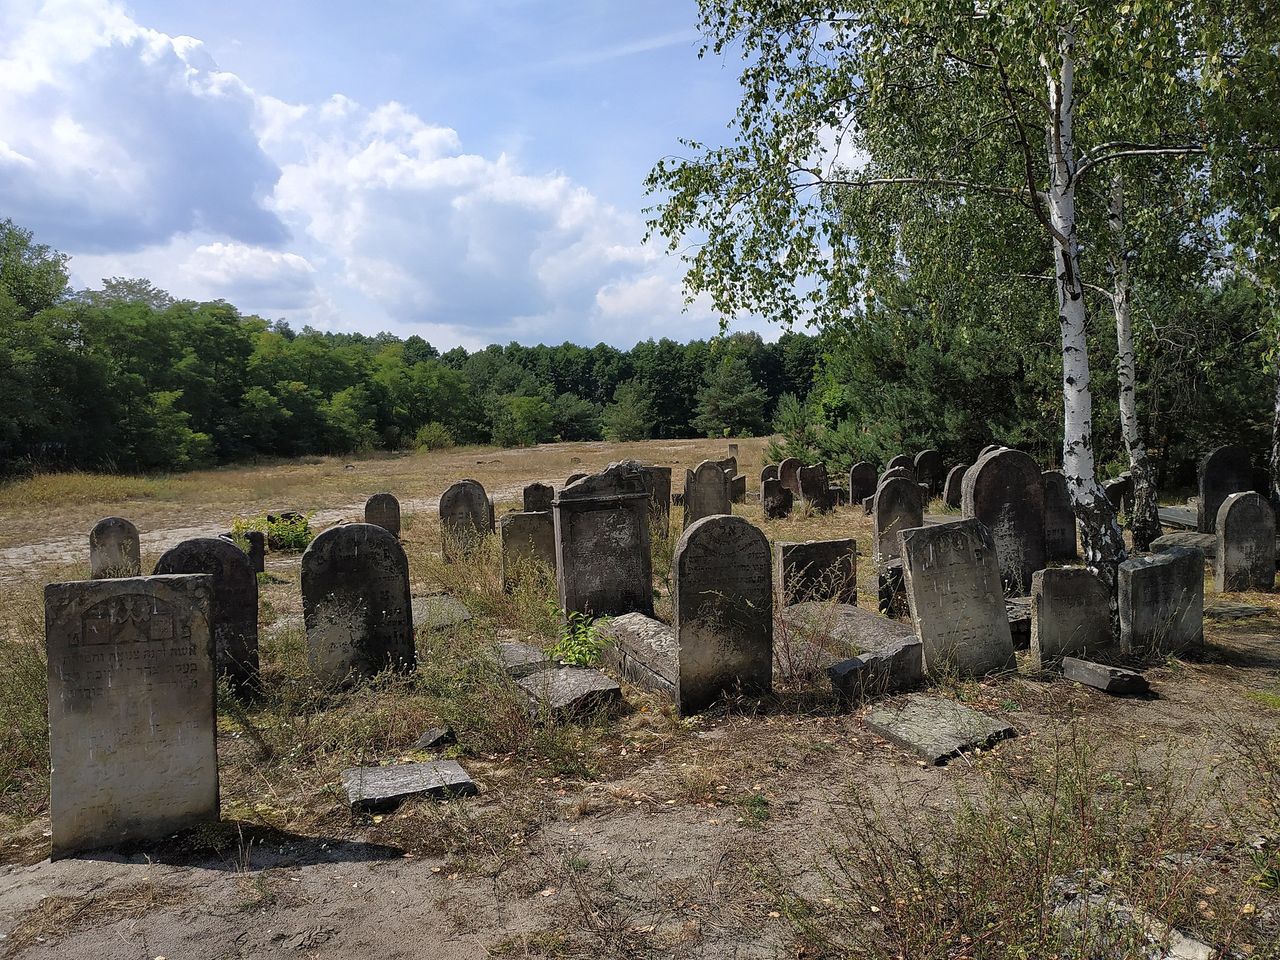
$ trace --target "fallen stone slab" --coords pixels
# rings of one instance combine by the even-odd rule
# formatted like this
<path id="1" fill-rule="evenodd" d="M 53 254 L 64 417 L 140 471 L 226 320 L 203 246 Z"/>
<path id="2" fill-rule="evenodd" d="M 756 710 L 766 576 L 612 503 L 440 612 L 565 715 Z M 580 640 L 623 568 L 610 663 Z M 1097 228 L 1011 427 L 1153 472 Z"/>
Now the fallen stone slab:
<path id="1" fill-rule="evenodd" d="M 476 785 L 457 761 L 447 760 L 431 762 L 348 768 L 342 771 L 342 778 L 352 811 L 375 812 L 394 808 L 406 799 L 419 796 L 438 798 L 474 795 L 477 791 Z"/>
<path id="2" fill-rule="evenodd" d="M 623 701 L 620 685 L 603 673 L 596 669 L 565 666 L 537 672 L 518 680 L 517 684 L 529 701 L 530 712 L 538 718 L 565 721 L 598 713 L 608 713 L 622 707 Z"/>
<path id="3" fill-rule="evenodd" d="M 433 727 L 426 730 L 414 744 L 413 749 L 419 751 L 432 751 L 456 743 L 456 732 L 449 726 Z"/>
<path id="4" fill-rule="evenodd" d="M 780 615 L 783 624 L 791 634 L 791 642 L 818 648 L 827 662 L 827 673 L 834 689 L 844 704 L 848 705 L 873 696 L 906 690 L 920 684 L 924 677 L 922 646 L 912 627 L 851 605 L 839 603 L 807 602 L 784 607 Z"/>
<path id="5" fill-rule="evenodd" d="M 507 675 L 517 679 L 545 670 L 552 669 L 560 666 L 560 662 L 550 657 L 539 646 L 519 641 L 501 641 L 498 646 L 499 659 Z"/>
<path id="6" fill-rule="evenodd" d="M 1113 695 L 1144 695 L 1150 692 L 1149 684 L 1143 673 L 1119 667 L 1106 665 L 1069 656 L 1063 658 L 1061 664 L 1063 675 L 1068 679 Z"/>
<path id="7" fill-rule="evenodd" d="M 1177 531 L 1159 536 L 1150 542 L 1152 552 L 1164 552 L 1177 547 L 1187 547 L 1199 549 L 1203 551 L 1207 560 L 1212 560 L 1216 554 L 1216 539 L 1214 534 L 1197 532 L 1193 529 Z"/>
<path id="8" fill-rule="evenodd" d="M 414 596 L 411 601 L 414 627 L 430 631 L 449 630 L 468 622 L 473 618 L 468 607 L 460 599 L 445 594 L 437 594 L 426 596 Z"/>
<path id="9" fill-rule="evenodd" d="M 1140 955 L 1148 960 L 1218 960 L 1220 954 L 1213 948 L 1133 906 L 1112 890 L 1112 871 L 1103 870 L 1091 877 L 1082 872 L 1053 881 L 1050 886 L 1051 895 L 1056 902 L 1053 912 L 1068 940 L 1073 956 L 1103 957 L 1130 956 L 1135 945 L 1145 946 Z"/>
<path id="10" fill-rule="evenodd" d="M 864 718 L 870 729 L 899 746 L 912 751 L 932 764 L 940 765 L 966 751 L 985 748 L 999 741 L 1017 735 L 1010 725 L 951 700 L 919 694 L 909 696 L 902 705 L 873 710 Z"/>
<path id="11" fill-rule="evenodd" d="M 1217 599 L 1206 603 L 1203 614 L 1207 619 L 1224 620 L 1234 620 L 1266 615 L 1271 612 L 1270 608 L 1264 606 L 1229 600 Z"/>
<path id="12" fill-rule="evenodd" d="M 1162 524 L 1179 529 L 1192 530 L 1197 529 L 1197 516 L 1196 509 L 1192 506 L 1173 506 L 1171 507 L 1162 507 L 1158 509 L 1159 518 Z"/>
<path id="13" fill-rule="evenodd" d="M 601 664 L 614 670 L 625 679 L 643 688 L 657 691 L 674 698 L 678 674 L 678 652 L 675 634 L 670 626 L 641 613 L 629 613 L 596 623 L 598 632 L 607 641 L 601 652 Z"/>

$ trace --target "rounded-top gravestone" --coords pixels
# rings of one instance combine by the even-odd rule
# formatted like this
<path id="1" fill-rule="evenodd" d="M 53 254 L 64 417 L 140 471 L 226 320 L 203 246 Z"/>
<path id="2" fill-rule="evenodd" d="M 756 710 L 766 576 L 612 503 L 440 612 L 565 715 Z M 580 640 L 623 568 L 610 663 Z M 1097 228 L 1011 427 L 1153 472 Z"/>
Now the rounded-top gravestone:
<path id="1" fill-rule="evenodd" d="M 784 487 L 792 492 L 795 497 L 801 497 L 799 478 L 799 472 L 803 465 L 802 461 L 794 457 L 786 457 L 779 465 L 778 477 Z"/>
<path id="2" fill-rule="evenodd" d="M 117 517 L 108 517 L 97 522 L 89 534 L 90 579 L 106 579 L 136 577 L 141 575 L 140 551 L 140 538 L 136 526 L 128 520 Z"/>
<path id="3" fill-rule="evenodd" d="M 832 498 L 828 476 L 825 464 L 818 463 L 808 466 L 803 466 L 798 475 L 802 498 L 814 511 L 822 513 L 827 512 L 832 508 Z"/>
<path id="4" fill-rule="evenodd" d="M 1224 446 L 1215 449 L 1205 456 L 1199 467 L 1199 502 L 1197 510 L 1197 528 L 1200 533 L 1214 533 L 1219 508 L 1229 494 L 1251 490 L 1252 486 L 1252 465 L 1248 451 L 1238 446 Z"/>
<path id="5" fill-rule="evenodd" d="M 1030 456 L 1020 451 L 1003 448 L 983 457 L 965 476 L 962 491 L 962 510 L 964 517 L 977 519 L 989 529 L 994 540 L 1002 578 L 1007 589 L 1020 597 L 1029 593 L 1034 572 L 1046 567 L 1045 545 L 1044 491 L 1039 467 Z"/>
<path id="6" fill-rule="evenodd" d="M 919 452 L 914 459 L 914 467 L 917 483 L 927 484 L 931 493 L 940 492 L 944 478 L 944 466 L 942 456 L 937 450 L 930 449 Z"/>
<path id="7" fill-rule="evenodd" d="M 962 485 L 964 476 L 970 466 L 966 464 L 960 464 L 953 467 L 947 474 L 943 489 L 943 500 L 948 507 L 960 508 L 962 500 Z"/>
<path id="8" fill-rule="evenodd" d="M 523 490 L 523 502 L 524 512 L 550 512 L 555 489 L 550 485 L 536 482 L 525 486 Z"/>
<path id="9" fill-rule="evenodd" d="M 791 512 L 794 502 L 794 497 L 791 491 L 781 485 L 781 481 L 776 478 L 767 478 L 761 484 L 761 497 L 763 513 L 766 519 L 781 519 L 787 517 Z"/>
<path id="10" fill-rule="evenodd" d="M 901 467 L 913 472 L 913 476 L 915 466 L 914 461 L 911 457 L 905 454 L 899 454 L 891 459 L 886 466 L 886 472 L 895 468 Z"/>
<path id="11" fill-rule="evenodd" d="M 492 529 L 491 504 L 483 486 L 473 479 L 465 479 L 453 484 L 442 494 L 439 505 L 442 542 L 442 555 L 446 562 L 470 552 Z"/>
<path id="12" fill-rule="evenodd" d="M 399 500 L 393 495 L 383 491 L 372 496 L 367 500 L 364 510 L 364 522 L 381 526 L 389 532 L 398 537 L 401 529 L 401 514 Z"/>
<path id="13" fill-rule="evenodd" d="M 898 534 L 904 530 L 916 528 L 923 525 L 923 506 L 921 488 L 912 480 L 901 477 L 891 477 L 880 484 L 875 494 L 872 510 L 875 559 L 877 566 L 882 566 L 886 561 L 899 557 L 901 552 Z"/>
<path id="14" fill-rule="evenodd" d="M 716 461 L 704 461 L 694 470 L 687 470 L 683 504 L 684 512 L 683 524 L 686 528 L 696 521 L 709 516 L 731 514 L 730 480 Z"/>
<path id="15" fill-rule="evenodd" d="M 877 484 L 877 473 L 874 465 L 865 461 L 860 461 L 851 467 L 849 473 L 849 492 L 850 502 L 855 505 L 874 495 Z"/>
<path id="16" fill-rule="evenodd" d="M 907 467 L 897 466 L 888 469 L 878 479 L 877 486 L 881 485 L 886 481 L 892 479 L 905 479 L 916 483 L 916 478 L 913 469 Z"/>
<path id="17" fill-rule="evenodd" d="M 1215 589 L 1219 592 L 1254 591 L 1269 592 L 1274 589 L 1276 572 L 1276 521 L 1274 511 L 1267 499 L 1254 491 L 1229 494 L 1219 508 L 1216 523 Z"/>
<path id="18" fill-rule="evenodd" d="M 762 484 L 767 480 L 779 480 L 779 466 L 775 464 L 770 464 L 765 466 L 762 470 L 760 479 Z"/>

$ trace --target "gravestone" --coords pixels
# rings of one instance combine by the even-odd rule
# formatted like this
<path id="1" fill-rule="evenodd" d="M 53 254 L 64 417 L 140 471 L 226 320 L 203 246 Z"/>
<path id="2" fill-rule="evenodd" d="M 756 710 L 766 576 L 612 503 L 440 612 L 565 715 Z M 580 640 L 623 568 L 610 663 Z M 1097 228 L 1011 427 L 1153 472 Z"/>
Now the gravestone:
<path id="1" fill-rule="evenodd" d="M 554 488 L 550 485 L 536 482 L 523 487 L 523 504 L 524 512 L 550 512 L 552 500 L 554 499 Z"/>
<path id="2" fill-rule="evenodd" d="M 960 508 L 962 503 L 962 482 L 969 465 L 961 464 L 953 467 L 948 472 L 943 487 L 943 500 L 948 507 Z"/>
<path id="3" fill-rule="evenodd" d="M 978 458 L 979 460 L 991 453 L 1004 449 L 1006 449 L 1003 445 L 997 444 L 989 444 L 980 451 Z"/>
<path id="4" fill-rule="evenodd" d="M 983 457 L 966 476 L 962 488 L 962 512 L 964 517 L 977 519 L 988 529 L 996 544 L 1001 576 L 1007 590 L 1019 596 L 1028 594 L 1033 573 L 1046 566 L 1045 542 L 1044 494 L 1040 469 L 1028 454 L 1010 449 L 1000 449 Z"/>
<path id="5" fill-rule="evenodd" d="M 1041 477 L 1044 499 L 1044 523 L 1045 557 L 1048 561 L 1076 560 L 1078 555 L 1077 525 L 1065 478 L 1061 471 L 1052 470 L 1042 472 Z"/>
<path id="6" fill-rule="evenodd" d="M 730 478 L 730 498 L 732 503 L 743 503 L 746 499 L 746 483 L 747 479 L 746 475 L 740 474 Z"/>
<path id="7" fill-rule="evenodd" d="M 561 608 L 568 613 L 580 613 L 595 617 L 637 612 L 653 615 L 653 595 L 649 516 L 650 497 L 643 466 L 633 461 L 621 461 L 562 490 L 553 503 L 556 549 L 557 582 Z"/>
<path id="8" fill-rule="evenodd" d="M 262 531 L 255 530 L 246 532 L 245 537 L 248 547 L 246 552 L 255 575 L 265 572 L 266 534 Z"/>
<path id="9" fill-rule="evenodd" d="M 779 465 L 779 478 L 785 488 L 791 491 L 794 497 L 799 498 L 802 494 L 799 481 L 799 472 L 803 465 L 799 459 L 794 457 L 787 457 Z"/>
<path id="10" fill-rule="evenodd" d="M 1131 475 L 1123 474 L 1107 481 L 1103 485 L 1105 494 L 1112 507 L 1118 514 L 1122 513 L 1127 514 L 1131 513 L 1133 497 L 1133 484 Z"/>
<path id="11" fill-rule="evenodd" d="M 90 579 L 137 577 L 141 574 L 139 534 L 135 525 L 126 519 L 115 517 L 108 517 L 97 522 L 89 534 Z"/>
<path id="12" fill-rule="evenodd" d="M 1223 446 L 1215 449 L 1204 457 L 1199 467 L 1199 502 L 1197 508 L 1197 530 L 1208 534 L 1214 532 L 1218 512 L 1222 503 L 1229 494 L 1252 490 L 1253 475 L 1250 455 L 1246 449 L 1236 446 Z"/>
<path id="13" fill-rule="evenodd" d="M 802 498 L 815 511 L 821 513 L 829 512 L 832 508 L 829 481 L 825 464 L 820 463 L 802 467 L 798 475 Z"/>
<path id="14" fill-rule="evenodd" d="M 1091 571 L 1083 567 L 1061 567 L 1037 571 L 1032 579 L 1030 663 L 1032 670 L 1048 669 L 1066 656 L 1094 656 L 1113 645 L 1110 611 L 1110 593 L 1105 584 Z"/>
<path id="15" fill-rule="evenodd" d="M 258 582 L 248 556 L 233 544 L 220 538 L 196 538 L 181 542 L 164 553 L 155 566 L 155 575 L 206 574 L 211 577 L 212 593 L 210 616 L 210 630 L 214 639 L 215 661 L 218 671 L 239 687 L 256 682 L 259 668 L 258 619 Z"/>
<path id="16" fill-rule="evenodd" d="M 727 452 L 729 457 L 737 459 L 739 451 L 739 443 L 729 443 L 727 446 Z"/>
<path id="17" fill-rule="evenodd" d="M 887 561 L 901 556 L 898 535 L 901 531 L 922 526 L 924 513 L 919 486 L 912 481 L 902 478 L 891 478 L 880 485 L 876 492 L 873 504 L 873 546 L 876 565 L 881 567 Z"/>
<path id="18" fill-rule="evenodd" d="M 909 610 L 922 644 L 926 671 L 934 677 L 954 672 L 962 677 L 974 677 L 1017 667 L 1000 581 L 996 544 L 989 529 L 976 520 L 970 519 L 901 531 L 900 538 Z"/>
<path id="19" fill-rule="evenodd" d="M 772 665 L 773 605 L 769 542 L 762 532 L 741 517 L 711 516 L 693 523 L 678 540 L 672 564 L 674 625 L 679 653 L 679 673 L 676 689 L 676 704 L 682 716 L 709 706 L 723 695 L 740 691 L 750 696 L 767 695 L 771 690 Z"/>
<path id="20" fill-rule="evenodd" d="M 763 513 L 766 519 L 780 519 L 788 517 L 792 511 L 794 497 L 790 490 L 782 486 L 781 481 L 775 478 L 763 480 L 761 493 Z"/>
<path id="21" fill-rule="evenodd" d="M 457 761 L 451 760 L 347 768 L 341 771 L 341 779 L 347 794 L 350 809 L 354 812 L 373 813 L 392 810 L 411 797 L 426 797 L 437 799 L 473 795 L 477 793 L 476 785 Z"/>
<path id="22" fill-rule="evenodd" d="M 216 749 L 215 672 L 210 616 L 213 586 L 208 576 L 145 577 L 49 584 L 45 591 L 50 767 L 50 821 L 53 859 L 126 842 L 160 840 L 180 830 L 219 818 L 219 787 Z"/>
<path id="23" fill-rule="evenodd" d="M 686 529 L 693 523 L 707 516 L 732 514 L 729 477 L 716 461 L 704 461 L 694 470 L 687 470 L 683 506 L 684 514 L 683 525 Z"/>
<path id="24" fill-rule="evenodd" d="M 1203 645 L 1204 555 L 1200 550 L 1176 547 L 1164 552 L 1130 559 L 1120 564 L 1118 575 L 1118 598 L 1122 652 L 1143 657 L 1178 652 Z"/>
<path id="25" fill-rule="evenodd" d="M 736 457 L 731 456 L 726 458 L 715 461 L 721 468 L 726 475 L 731 479 L 737 475 L 738 469 L 737 461 Z"/>
<path id="26" fill-rule="evenodd" d="M 570 474 L 566 479 L 565 484 L 566 487 L 588 476 L 588 474 L 580 472 Z"/>
<path id="27" fill-rule="evenodd" d="M 1271 592 L 1274 588 L 1276 572 L 1276 523 L 1274 511 L 1266 499 L 1257 493 L 1251 491 L 1230 494 L 1222 502 L 1216 520 L 1215 588 L 1219 593 L 1243 591 Z"/>
<path id="28" fill-rule="evenodd" d="M 364 522 L 382 527 L 395 536 L 399 537 L 401 526 L 401 518 L 400 505 L 398 499 L 390 493 L 382 492 L 371 496 L 366 502 L 364 510 Z"/>
<path id="29" fill-rule="evenodd" d="M 762 484 L 768 480 L 779 480 L 779 467 L 775 464 L 771 464 L 765 466 L 762 470 L 760 479 Z"/>
<path id="30" fill-rule="evenodd" d="M 931 494 L 936 493 L 941 490 L 945 474 L 942 456 L 938 451 L 930 449 L 918 453 L 914 460 L 914 466 L 917 482 L 927 484 Z"/>
<path id="31" fill-rule="evenodd" d="M 774 590 L 780 606 L 797 603 L 830 601 L 856 605 L 857 599 L 856 578 L 856 543 L 852 538 L 775 543 L 773 549 L 774 575 Z"/>
<path id="32" fill-rule="evenodd" d="M 983 714 L 953 700 L 913 693 L 902 703 L 869 712 L 866 717 L 867 726 L 874 732 L 901 747 L 912 751 L 933 765 L 941 765 L 964 752 L 989 748 L 999 741 L 1016 736 L 1014 729 L 1008 724 Z"/>
<path id="33" fill-rule="evenodd" d="M 851 504 L 857 504 L 874 495 L 878 480 L 875 466 L 865 461 L 853 464 L 849 472 L 849 496 Z"/>
<path id="34" fill-rule="evenodd" d="M 640 468 L 644 476 L 646 487 L 650 495 L 650 509 L 652 521 L 664 530 L 668 527 L 671 503 L 672 467 L 644 464 Z"/>
<path id="35" fill-rule="evenodd" d="M 342 684 L 369 678 L 389 669 L 411 671 L 415 665 L 414 633 L 407 558 L 397 538 L 380 526 L 358 523 L 332 527 L 315 538 L 302 556 L 301 585 L 309 664 L 318 677 L 327 683 Z"/>
<path id="36" fill-rule="evenodd" d="M 484 488 L 479 482 L 471 479 L 464 479 L 453 484 L 442 494 L 439 505 L 442 545 L 442 556 L 445 562 L 466 556 L 479 544 L 491 529 L 491 504 Z"/>
<path id="37" fill-rule="evenodd" d="M 899 454 L 891 459 L 886 466 L 886 472 L 895 468 L 901 467 L 910 471 L 914 474 L 914 459 L 905 454 Z"/>
<path id="38" fill-rule="evenodd" d="M 917 482 L 913 467 L 894 466 L 888 469 L 878 479 L 877 486 L 889 479 L 899 478 L 908 480 L 912 482 Z"/>
<path id="39" fill-rule="evenodd" d="M 550 573 L 555 571 L 555 542 L 554 521 L 550 511 L 508 513 L 502 517 L 499 524 L 501 573 L 504 590 L 511 591 L 519 579 L 520 571 L 532 565 L 544 565 Z"/>

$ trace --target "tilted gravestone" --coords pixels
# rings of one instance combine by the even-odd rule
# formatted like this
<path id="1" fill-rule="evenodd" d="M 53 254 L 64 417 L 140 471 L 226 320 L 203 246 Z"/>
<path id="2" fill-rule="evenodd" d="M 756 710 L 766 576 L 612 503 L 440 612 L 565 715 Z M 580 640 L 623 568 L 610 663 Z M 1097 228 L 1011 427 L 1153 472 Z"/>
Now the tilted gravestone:
<path id="1" fill-rule="evenodd" d="M 875 466 L 865 461 L 853 464 L 849 472 L 849 496 L 851 504 L 855 505 L 874 495 L 878 480 Z"/>
<path id="2" fill-rule="evenodd" d="M 802 499 L 815 511 L 821 513 L 829 512 L 832 508 L 832 500 L 827 472 L 825 464 L 819 463 L 813 465 L 801 467 L 798 476 Z"/>
<path id="3" fill-rule="evenodd" d="M 1105 583 L 1091 571 L 1083 567 L 1060 567 L 1037 571 L 1033 576 L 1031 594 L 1031 626 L 1030 665 L 1033 670 L 1045 669 L 1057 663 L 1064 657 L 1092 656 L 1113 646 L 1109 591 Z"/>
<path id="4" fill-rule="evenodd" d="M 901 531 L 900 536 L 906 589 L 911 616 L 923 646 L 926 673 L 936 677 L 954 672 L 961 677 L 973 677 L 1017 667 L 1000 578 L 995 542 L 989 530 L 977 520 L 969 519 Z"/>
<path id="5" fill-rule="evenodd" d="M 900 454 L 890 459 L 886 466 L 886 472 L 893 469 L 901 467 L 910 471 L 914 474 L 914 462 L 913 458 L 905 454 Z"/>
<path id="6" fill-rule="evenodd" d="M 491 529 L 491 504 L 484 488 L 479 482 L 471 479 L 465 479 L 453 484 L 442 494 L 439 504 L 443 559 L 447 562 L 465 556 L 479 544 Z"/>
<path id="7" fill-rule="evenodd" d="M 768 480 L 779 480 L 779 467 L 775 464 L 771 464 L 765 466 L 762 470 L 760 479 L 762 484 Z"/>
<path id="8" fill-rule="evenodd" d="M 257 679 L 259 667 L 258 617 L 258 582 L 248 556 L 233 544 L 220 538 L 197 538 L 184 541 L 165 552 L 155 566 L 155 575 L 206 574 L 211 577 L 212 589 L 210 628 L 214 638 L 215 660 L 218 670 L 239 686 L 254 684 Z"/>
<path id="9" fill-rule="evenodd" d="M 779 478 L 785 488 L 791 491 L 794 497 L 798 498 L 802 496 L 799 480 L 799 472 L 803 465 L 802 461 L 794 457 L 787 457 L 779 465 Z"/>
<path id="10" fill-rule="evenodd" d="M 887 561 L 901 556 L 898 535 L 901 531 L 922 526 L 924 513 L 919 486 L 912 481 L 902 478 L 891 478 L 880 485 L 876 492 L 872 510 L 873 514 L 874 548 L 876 564 L 880 567 Z"/>
<path id="11" fill-rule="evenodd" d="M 526 485 L 523 489 L 522 499 L 524 512 L 550 512 L 552 500 L 554 499 L 554 488 L 550 485 L 536 482 Z"/>
<path id="12" fill-rule="evenodd" d="M 1197 530 L 1203 533 L 1213 533 L 1220 506 L 1229 494 L 1251 490 L 1253 483 L 1251 459 L 1248 450 L 1237 446 L 1223 446 L 1215 449 L 1204 457 L 1199 467 L 1199 502 L 1197 508 Z"/>
<path id="13" fill-rule="evenodd" d="M 1276 522 L 1274 510 L 1266 499 L 1257 493 L 1252 491 L 1230 494 L 1224 499 L 1217 515 L 1216 526 L 1215 588 L 1218 592 L 1253 591 L 1271 592 L 1274 588 L 1276 572 Z"/>
<path id="14" fill-rule="evenodd" d="M 842 539 L 799 542 L 776 542 L 773 548 L 774 576 L 774 591 L 780 605 L 788 605 L 798 603 L 831 601 L 857 605 L 856 574 L 856 542 L 850 538 Z"/>
<path id="15" fill-rule="evenodd" d="M 946 477 L 943 487 L 943 500 L 948 507 L 957 508 L 961 507 L 962 501 L 962 480 L 970 465 L 961 464 L 951 468 Z"/>
<path id="16" fill-rule="evenodd" d="M 672 467 L 647 464 L 641 464 L 640 468 L 650 495 L 650 510 L 652 522 L 665 529 L 669 522 L 671 502 Z"/>
<path id="17" fill-rule="evenodd" d="M 711 516 L 696 522 L 686 529 L 677 544 L 672 564 L 674 625 L 678 648 L 679 674 L 676 686 L 676 703 L 682 716 L 702 709 L 729 693 L 741 692 L 750 695 L 767 695 L 771 690 L 772 667 L 773 607 L 769 542 L 762 532 L 741 517 Z"/>
<path id="18" fill-rule="evenodd" d="M 213 589 L 209 576 L 145 577 L 51 584 L 45 590 L 50 762 L 50 818 L 53 859 L 126 842 L 164 839 L 177 831 L 220 817 L 215 704 L 216 680 L 210 617 Z"/>
<path id="19" fill-rule="evenodd" d="M 381 526 L 389 532 L 398 537 L 401 529 L 401 514 L 399 501 L 393 494 L 383 492 L 372 495 L 366 502 L 364 509 L 364 522 Z"/>
<path id="20" fill-rule="evenodd" d="M 126 519 L 115 517 L 108 517 L 97 522 L 91 531 L 89 537 L 90 575 L 91 579 L 138 577 L 141 573 L 139 534 L 135 525 Z"/>
<path id="21" fill-rule="evenodd" d="M 914 466 L 917 482 L 927 484 L 931 494 L 941 490 L 945 472 L 942 456 L 938 451 L 932 449 L 919 452 L 914 459 Z"/>
<path id="22" fill-rule="evenodd" d="M 554 573 L 555 565 L 555 544 L 554 521 L 550 511 L 533 511 L 505 514 L 499 524 L 501 573 L 504 589 L 510 591 L 516 585 L 522 570 L 539 565 Z"/>
<path id="23" fill-rule="evenodd" d="M 687 470 L 683 506 L 684 513 L 683 526 L 686 528 L 698 520 L 708 516 L 732 514 L 729 478 L 716 461 L 704 461 L 694 470 Z"/>
<path id="24" fill-rule="evenodd" d="M 1046 566 L 1045 545 L 1044 496 L 1040 469 L 1029 455 L 1012 449 L 1000 449 L 982 458 L 966 476 L 962 487 L 962 512 L 964 517 L 977 519 L 987 527 L 995 541 L 1002 579 L 1007 589 L 1022 597 L 1029 591 L 1033 574 Z"/>
<path id="25" fill-rule="evenodd" d="M 1132 558 L 1121 563 L 1118 572 L 1118 599 L 1122 650 L 1126 653 L 1143 656 L 1167 654 L 1201 646 L 1203 640 L 1204 553 L 1198 549 L 1177 547 L 1149 556 Z"/>
<path id="26" fill-rule="evenodd" d="M 1077 524 L 1065 478 L 1061 471 L 1052 470 L 1042 472 L 1041 478 L 1044 497 L 1044 531 L 1046 560 L 1052 561 L 1075 560 L 1078 556 Z"/>
<path id="27" fill-rule="evenodd" d="M 793 508 L 794 496 L 790 490 L 782 486 L 781 481 L 775 477 L 762 482 L 761 496 L 763 512 L 766 519 L 781 519 L 789 516 Z"/>
<path id="28" fill-rule="evenodd" d="M 328 683 L 341 684 L 370 678 L 386 670 L 412 671 L 416 658 L 407 558 L 397 538 L 380 526 L 359 523 L 333 527 L 318 535 L 303 553 L 301 575 L 303 609 L 310 665 L 317 676 Z"/>
<path id="29" fill-rule="evenodd" d="M 636 612 L 653 615 L 653 595 L 649 513 L 650 496 L 641 464 L 623 460 L 562 490 L 553 503 L 556 545 L 557 583 L 562 610 L 597 617 Z"/>

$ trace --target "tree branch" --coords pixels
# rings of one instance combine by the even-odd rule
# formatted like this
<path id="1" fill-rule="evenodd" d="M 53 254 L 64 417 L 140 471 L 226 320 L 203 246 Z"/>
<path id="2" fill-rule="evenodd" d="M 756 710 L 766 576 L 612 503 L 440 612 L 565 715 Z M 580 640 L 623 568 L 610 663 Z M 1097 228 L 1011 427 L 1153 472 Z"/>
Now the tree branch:
<path id="1" fill-rule="evenodd" d="M 997 56 L 995 61 L 1000 79 L 1002 97 L 1012 114 L 1024 163 L 1024 175 L 1027 189 L 1030 193 L 1032 210 L 1036 218 L 1047 231 L 1065 248 L 1068 240 L 1051 222 L 1041 203 L 1040 195 L 1036 187 L 1033 158 L 1025 127 L 1020 116 L 1009 85 L 1008 75 L 1001 60 Z"/>
<path id="2" fill-rule="evenodd" d="M 1078 183 L 1086 172 L 1092 168 L 1116 159 L 1137 156 L 1201 155 L 1207 152 L 1203 145 L 1195 144 L 1187 144 L 1173 146 L 1133 145 L 1107 153 L 1099 153 L 1091 150 L 1091 155 L 1078 164 L 1073 179 Z"/>

